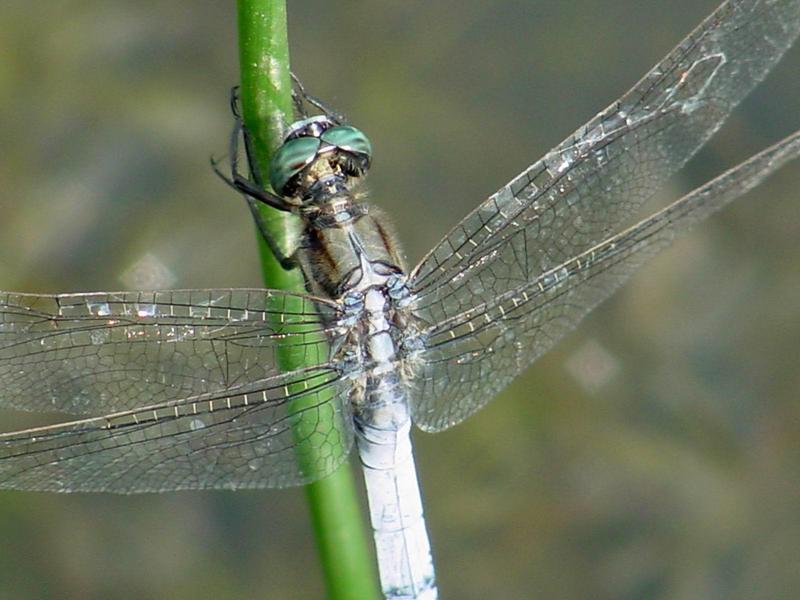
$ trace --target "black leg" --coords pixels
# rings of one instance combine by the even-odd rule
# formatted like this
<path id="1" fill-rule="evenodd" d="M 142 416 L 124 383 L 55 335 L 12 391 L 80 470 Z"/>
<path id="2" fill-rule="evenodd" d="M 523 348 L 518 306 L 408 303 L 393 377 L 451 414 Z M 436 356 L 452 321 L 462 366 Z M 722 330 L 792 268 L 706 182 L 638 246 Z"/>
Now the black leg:
<path id="1" fill-rule="evenodd" d="M 292 92 L 292 96 L 296 107 L 302 107 L 302 103 L 306 103 L 316 108 L 337 124 L 341 124 L 346 122 L 346 118 L 341 114 L 331 108 L 314 96 L 308 94 L 297 76 L 293 73 L 290 74 L 293 81 L 294 87 Z M 306 111 L 302 108 L 297 110 L 304 118 L 308 117 Z"/>
<path id="2" fill-rule="evenodd" d="M 235 119 L 240 120 L 241 118 L 241 112 L 239 106 L 239 92 L 240 86 L 232 86 L 230 93 L 230 108 L 233 115 Z"/>
<path id="3" fill-rule="evenodd" d="M 286 256 L 268 229 L 264 221 L 256 201 L 248 195 L 244 195 L 254 221 L 262 238 L 265 242 L 273 255 L 283 269 L 288 271 L 297 267 L 297 262 L 290 256 Z"/>
<path id="4" fill-rule="evenodd" d="M 309 116 L 306 110 L 304 103 L 304 97 L 296 90 L 294 84 L 291 95 L 295 113 L 302 119 L 307 119 Z M 294 76 L 292 73 L 293 83 L 296 83 Z"/>
<path id="5" fill-rule="evenodd" d="M 284 212 L 291 212 L 291 206 L 281 197 L 267 190 L 261 186 L 257 168 L 252 159 L 253 154 L 250 150 L 250 138 L 241 118 L 238 99 L 238 86 L 231 89 L 231 108 L 235 121 L 229 144 L 229 161 L 230 175 L 226 175 L 219 167 L 219 161 L 212 157 L 211 164 L 214 171 L 226 184 L 235 189 L 244 196 L 260 234 L 281 266 L 287 270 L 295 268 L 297 262 L 284 253 L 268 230 L 259 209 L 257 201 Z M 239 138 L 240 134 L 244 139 L 245 151 L 252 180 L 241 172 L 239 164 Z"/>
<path id="6" fill-rule="evenodd" d="M 283 198 L 263 188 L 257 183 L 248 178 L 240 172 L 238 158 L 238 137 L 241 127 L 241 122 L 237 121 L 233 132 L 229 158 L 230 176 L 223 173 L 219 167 L 219 160 L 212 157 L 211 164 L 214 171 L 224 182 L 238 191 L 276 209 L 286 212 L 290 212 L 291 208 Z"/>

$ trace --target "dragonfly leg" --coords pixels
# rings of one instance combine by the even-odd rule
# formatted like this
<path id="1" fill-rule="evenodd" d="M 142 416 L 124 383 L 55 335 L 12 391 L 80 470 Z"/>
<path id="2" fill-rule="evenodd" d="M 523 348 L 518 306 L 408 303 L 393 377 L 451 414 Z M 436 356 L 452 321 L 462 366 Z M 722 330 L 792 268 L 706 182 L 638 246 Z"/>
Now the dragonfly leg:
<path id="1" fill-rule="evenodd" d="M 239 94 L 240 86 L 236 85 L 231 88 L 230 93 L 230 109 L 232 113 L 237 120 L 241 120 L 241 112 L 239 104 Z"/>
<path id="2" fill-rule="evenodd" d="M 240 106 L 239 92 L 240 86 L 231 87 L 230 98 L 230 108 L 234 118 L 234 126 L 229 143 L 229 149 L 231 178 L 235 187 L 244 193 L 254 195 L 260 200 L 280 210 L 287 210 L 285 201 L 281 197 L 271 193 L 263 188 L 263 179 L 256 163 L 252 161 L 252 143 L 250 135 L 244 123 Z M 252 180 L 242 175 L 239 169 L 239 135 L 244 138 L 245 152 L 248 162 L 248 168 Z M 248 189 L 239 189 L 239 185 Z"/>
<path id="3" fill-rule="evenodd" d="M 291 76 L 293 83 L 292 97 L 297 111 L 303 118 L 307 118 L 308 114 L 304 107 L 304 103 L 314 107 L 320 111 L 337 124 L 345 123 L 347 120 L 342 114 L 336 111 L 313 95 L 308 94 L 297 76 L 292 71 Z"/>
<path id="4" fill-rule="evenodd" d="M 258 206 L 257 201 L 284 212 L 290 212 L 291 208 L 283 198 L 267 190 L 260 185 L 261 178 L 258 173 L 257 167 L 251 159 L 252 155 L 250 148 L 251 143 L 249 133 L 243 123 L 239 107 L 238 86 L 234 86 L 231 91 L 231 108 L 235 121 L 230 140 L 229 151 L 229 175 L 223 173 L 219 166 L 219 161 L 212 157 L 211 164 L 214 171 L 226 184 L 235 189 L 244 196 L 260 234 L 282 268 L 289 270 L 296 267 L 297 263 L 281 249 L 279 245 L 267 228 Z M 239 163 L 239 135 L 244 138 L 245 150 L 248 162 L 248 168 L 253 179 L 242 173 Z"/>
<path id="5" fill-rule="evenodd" d="M 291 256 L 287 256 L 269 231 L 264 220 L 257 203 L 250 195 L 244 194 L 246 199 L 252 216 L 262 238 L 265 242 L 273 255 L 283 269 L 288 271 L 297 267 L 299 263 Z"/>
<path id="6" fill-rule="evenodd" d="M 305 97 L 303 88 L 292 72 L 293 87 L 291 96 L 294 107 L 295 113 L 303 119 L 307 119 L 309 116 L 305 106 L 304 99 Z"/>
<path id="7" fill-rule="evenodd" d="M 214 171 L 226 184 L 240 192 L 274 208 L 286 212 L 290 212 L 291 208 L 284 199 L 260 186 L 257 182 L 250 179 L 240 171 L 238 156 L 231 154 L 229 158 L 230 175 L 223 173 L 219 166 L 219 159 L 211 157 L 211 165 Z M 241 121 L 237 120 L 232 136 L 231 153 L 238 152 L 238 143 L 237 139 L 242 130 Z"/>

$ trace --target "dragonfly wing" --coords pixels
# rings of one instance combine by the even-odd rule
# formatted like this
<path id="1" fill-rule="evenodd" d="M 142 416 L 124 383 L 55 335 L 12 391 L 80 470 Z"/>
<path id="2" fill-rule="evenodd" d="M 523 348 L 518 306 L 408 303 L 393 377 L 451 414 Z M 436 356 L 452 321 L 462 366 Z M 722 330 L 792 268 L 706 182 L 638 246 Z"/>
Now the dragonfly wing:
<path id="1" fill-rule="evenodd" d="M 269 379 L 287 368 L 301 364 L 320 364 L 327 361 L 327 354 L 320 340 L 335 340 L 335 319 L 338 314 L 335 305 L 310 297 L 269 290 L 233 290 L 228 289 L 45 295 L 0 292 L 0 406 L 20 409 L 98 415 L 233 389 L 250 381 Z"/>
<path id="2" fill-rule="evenodd" d="M 0 435 L 0 488 L 59 492 L 92 491 L 127 493 L 198 489 L 282 487 L 307 483 L 331 473 L 347 456 L 352 445 L 352 429 L 348 398 L 350 386 L 331 368 L 315 367 L 281 374 L 221 393 L 206 394 L 95 418 Z"/>
<path id="3" fill-rule="evenodd" d="M 542 274 L 530 282 L 495 296 L 490 296 L 424 331 L 426 347 L 419 357 L 412 396 L 412 414 L 416 424 L 426 431 L 439 431 L 462 421 L 489 401 L 516 376 L 572 329 L 589 311 L 613 292 L 648 258 L 662 249 L 675 237 L 753 187 L 785 163 L 800 156 L 800 131 L 758 154 L 648 218 Z"/>
<path id="4" fill-rule="evenodd" d="M 767 74 L 800 33 L 800 0 L 745 0 L 725 2 L 636 85 L 636 86 L 470 213 L 422 260 L 411 276 L 411 285 L 419 298 L 418 313 L 428 323 L 437 323 L 494 296 L 536 280 L 538 276 L 590 248 L 630 222 L 635 211 L 708 140 L 743 97 Z"/>

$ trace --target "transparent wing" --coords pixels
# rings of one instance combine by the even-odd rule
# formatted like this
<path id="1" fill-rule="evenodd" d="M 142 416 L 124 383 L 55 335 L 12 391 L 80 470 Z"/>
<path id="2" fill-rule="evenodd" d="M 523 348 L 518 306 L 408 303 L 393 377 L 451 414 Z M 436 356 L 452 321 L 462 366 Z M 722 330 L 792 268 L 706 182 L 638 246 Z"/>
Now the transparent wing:
<path id="1" fill-rule="evenodd" d="M 800 0 L 744 0 L 725 2 L 631 90 L 469 214 L 420 263 L 409 280 L 419 299 L 418 315 L 430 324 L 438 323 L 486 300 L 537 280 L 539 275 L 574 257 L 622 228 L 644 201 L 658 189 L 660 183 L 682 166 L 713 134 L 737 103 L 764 77 L 800 33 Z"/>
<path id="2" fill-rule="evenodd" d="M 353 441 L 347 389 L 328 359 L 325 341 L 338 341 L 337 305 L 307 296 L 268 290 L 187 290 L 179 291 L 43 295 L 0 293 L 0 407 L 106 416 L 0 435 L 0 487 L 35 490 L 135 492 L 209 488 L 274 487 L 302 484 L 330 473 L 346 456 Z"/>
<path id="3" fill-rule="evenodd" d="M 581 318 L 625 281 L 644 261 L 664 247 L 676 236 L 753 187 L 786 162 L 800 156 L 800 132 L 797 132 L 639 223 L 549 270 L 529 282 L 495 296 L 490 296 L 424 331 L 427 347 L 420 355 L 412 392 L 412 415 L 417 425 L 426 431 L 438 431 L 458 423 L 488 402 L 517 375 L 577 325 Z"/>
<path id="4" fill-rule="evenodd" d="M 0 488 L 61 492 L 92 491 L 127 493 L 191 489 L 280 487 L 303 484 L 331 473 L 346 457 L 352 444 L 352 428 L 347 399 L 349 386 L 344 384 L 334 370 L 310 367 L 242 386 L 224 394 L 207 394 L 101 417 L 0 435 Z"/>
<path id="5" fill-rule="evenodd" d="M 256 380 L 265 380 L 280 373 L 279 352 L 288 367 L 300 364 L 317 365 L 328 360 L 319 339 L 335 339 L 336 306 L 332 304 L 302 295 L 263 290 L 233 290 L 227 289 L 46 295 L 21 294 L 0 292 L 0 407 L 79 414 L 100 415 L 199 395 L 223 392 Z"/>

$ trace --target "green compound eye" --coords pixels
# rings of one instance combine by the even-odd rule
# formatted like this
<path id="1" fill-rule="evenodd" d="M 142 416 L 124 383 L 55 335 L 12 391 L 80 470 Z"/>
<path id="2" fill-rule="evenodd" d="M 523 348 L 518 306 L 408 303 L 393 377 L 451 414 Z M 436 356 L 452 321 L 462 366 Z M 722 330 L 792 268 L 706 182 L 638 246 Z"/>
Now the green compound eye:
<path id="1" fill-rule="evenodd" d="M 290 189 L 293 178 L 316 159 L 323 144 L 329 149 L 335 149 L 331 155 L 331 160 L 337 164 L 347 176 L 362 176 L 367 169 L 371 160 L 372 148 L 368 139 L 360 130 L 348 125 L 333 126 L 325 130 L 312 131 L 311 127 L 317 124 L 318 118 L 301 121 L 294 125 L 298 136 L 288 140 L 278 149 L 271 163 L 269 181 L 274 191 L 281 196 L 291 195 L 296 190 Z"/>
<path id="2" fill-rule="evenodd" d="M 367 137 L 359 130 L 351 126 L 345 125 L 332 127 L 321 134 L 320 139 L 324 142 L 335 146 L 346 152 L 361 155 L 369 161 L 372 156 L 372 147 Z"/>
<path id="3" fill-rule="evenodd" d="M 278 150 L 271 161 L 269 177 L 270 183 L 273 189 L 277 194 L 282 195 L 286 193 L 286 187 L 290 180 L 315 159 L 321 143 L 320 139 L 315 137 L 302 137 L 287 141 Z"/>

